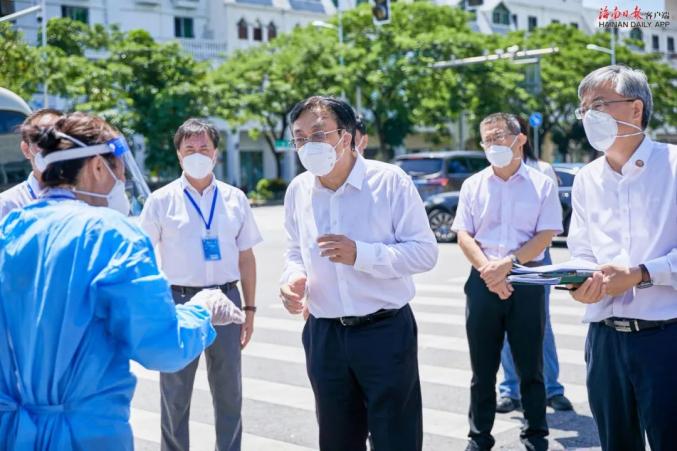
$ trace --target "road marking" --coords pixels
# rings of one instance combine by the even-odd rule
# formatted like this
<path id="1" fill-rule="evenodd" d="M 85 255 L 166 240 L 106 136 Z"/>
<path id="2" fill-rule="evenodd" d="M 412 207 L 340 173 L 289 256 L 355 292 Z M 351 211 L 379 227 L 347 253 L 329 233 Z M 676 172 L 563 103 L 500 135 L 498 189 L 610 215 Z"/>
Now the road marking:
<path id="1" fill-rule="evenodd" d="M 300 409 L 311 412 L 315 412 L 315 405 L 314 396 L 310 388 L 261 380 L 252 378 L 243 378 L 243 397 L 251 400 Z M 467 415 L 448 412 L 434 409 L 423 408 L 424 432 L 451 438 L 466 439 L 468 430 Z M 138 378 L 155 381 L 159 380 L 158 372 L 145 369 L 137 364 L 132 364 L 133 372 Z M 492 433 L 499 433 L 518 428 L 521 423 L 496 419 Z M 203 390 L 209 390 L 206 370 L 197 369 L 194 387 Z M 211 428 L 209 432 L 202 431 L 197 433 L 203 435 L 213 435 Z M 194 449 L 209 449 L 201 446 Z M 146 438 L 140 435 L 134 434 L 140 438 Z M 159 425 L 159 418 L 155 424 Z M 269 448 L 277 450 L 283 448 Z"/>
<path id="2" fill-rule="evenodd" d="M 161 432 L 160 427 L 161 421 L 160 414 L 136 408 L 131 408 L 130 422 L 133 429 L 134 437 L 158 444 L 161 443 Z M 301 446 L 277 440 L 267 438 L 244 432 L 242 440 L 242 449 L 246 451 L 313 451 L 314 449 Z M 191 445 L 191 449 L 204 450 L 215 449 L 215 430 L 213 425 L 190 420 L 189 425 L 189 430 Z M 145 375 L 141 378 L 146 379 Z"/>

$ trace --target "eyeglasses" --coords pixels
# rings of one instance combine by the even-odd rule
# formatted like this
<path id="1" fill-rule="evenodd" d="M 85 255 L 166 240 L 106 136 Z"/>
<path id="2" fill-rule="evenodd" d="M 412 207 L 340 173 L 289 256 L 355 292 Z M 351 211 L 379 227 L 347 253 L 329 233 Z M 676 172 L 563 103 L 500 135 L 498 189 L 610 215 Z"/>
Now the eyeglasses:
<path id="1" fill-rule="evenodd" d="M 332 133 L 343 131 L 343 129 L 337 129 L 330 131 L 320 131 L 312 133 L 309 138 L 294 138 L 290 140 L 290 144 L 293 148 L 298 149 L 309 142 L 326 142 L 327 136 Z"/>
<path id="2" fill-rule="evenodd" d="M 481 142 L 480 143 L 481 147 L 485 149 L 489 148 L 494 144 L 504 142 L 507 138 L 511 136 L 515 136 L 515 135 L 503 132 L 499 132 Z"/>
<path id="3" fill-rule="evenodd" d="M 584 107 L 580 107 L 575 110 L 575 115 L 578 120 L 582 120 L 588 110 L 604 111 L 606 105 L 616 103 L 632 102 L 639 99 L 635 98 L 629 98 L 631 99 L 607 100 L 597 100 L 591 103 L 589 107 L 585 108 Z"/>

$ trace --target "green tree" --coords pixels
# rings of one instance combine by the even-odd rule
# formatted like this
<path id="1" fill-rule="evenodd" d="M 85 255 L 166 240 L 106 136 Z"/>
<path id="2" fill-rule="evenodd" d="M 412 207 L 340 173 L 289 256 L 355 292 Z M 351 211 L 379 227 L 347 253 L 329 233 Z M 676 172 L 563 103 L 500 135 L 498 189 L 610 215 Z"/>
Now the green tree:
<path id="1" fill-rule="evenodd" d="M 207 100 L 210 94 L 206 82 L 209 66 L 205 63 L 198 63 L 175 43 L 158 44 L 144 29 L 122 33 L 116 27 L 108 30 L 100 26 L 90 26 L 66 19 L 52 19 L 49 23 L 47 50 L 49 54 L 47 68 L 50 75 L 49 82 L 52 90 L 71 100 L 72 108 L 100 114 L 128 135 L 138 133 L 145 137 L 147 151 L 145 165 L 154 173 L 177 174 L 178 166 L 172 142 L 174 132 L 187 117 L 208 115 Z"/>
<path id="2" fill-rule="evenodd" d="M 549 47 L 557 47 L 560 52 L 542 58 L 540 64 L 542 89 L 538 92 L 530 91 L 529 97 L 516 112 L 527 113 L 533 111 L 541 111 L 544 119 L 539 132 L 544 135 L 549 133 L 562 156 L 574 149 L 585 149 L 592 153 L 586 139 L 581 123 L 575 119 L 574 112 L 579 103 L 577 89 L 580 82 L 586 75 L 597 68 L 610 64 L 609 55 L 586 49 L 586 45 L 591 43 L 606 47 L 610 45 L 609 34 L 601 32 L 590 36 L 571 26 L 559 24 L 552 24 L 529 33 L 522 31 L 509 34 L 500 44 L 505 48 L 511 45 L 518 45 L 522 48 L 531 49 Z M 654 100 L 654 112 L 650 126 L 669 125 L 677 125 L 674 108 L 677 102 L 674 86 L 677 76 L 677 71 L 668 65 L 660 61 L 660 55 L 638 53 L 626 46 L 620 45 L 616 47 L 616 63 L 642 70 L 646 73 L 653 92 Z M 515 66 L 515 71 L 532 70 L 537 68 Z"/>
<path id="3" fill-rule="evenodd" d="M 296 103 L 306 97 L 317 94 L 336 95 L 340 93 L 336 38 L 313 27 L 295 29 L 290 33 L 279 36 L 271 42 L 234 53 L 219 67 L 215 70 L 210 79 L 214 92 L 212 96 L 212 111 L 225 118 L 233 129 L 246 124 L 250 124 L 249 134 L 255 139 L 262 135 L 277 163 L 277 178 L 281 175 L 282 154 L 275 152 L 275 140 L 286 139 L 288 135 L 288 114 Z"/>
<path id="4" fill-rule="evenodd" d="M 22 34 L 13 27 L 11 23 L 4 22 L 0 24 L 0 86 L 8 89 L 16 93 L 23 98 L 29 98 L 32 94 L 36 92 L 41 81 L 35 68 L 39 66 L 39 55 L 36 49 L 24 42 Z"/>

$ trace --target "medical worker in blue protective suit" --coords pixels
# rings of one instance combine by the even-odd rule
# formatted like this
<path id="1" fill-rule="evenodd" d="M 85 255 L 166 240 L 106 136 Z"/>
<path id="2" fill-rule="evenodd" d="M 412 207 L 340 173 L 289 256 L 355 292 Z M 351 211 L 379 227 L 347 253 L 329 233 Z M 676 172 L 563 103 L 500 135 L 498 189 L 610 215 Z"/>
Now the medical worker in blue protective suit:
<path id="1" fill-rule="evenodd" d="M 168 372 L 178 370 L 196 358 L 216 338 L 212 324 L 242 323 L 245 315 L 219 291 L 203 290 L 185 305 L 174 306 L 167 281 L 159 272 L 150 241 L 140 229 L 124 216 L 130 207 L 124 191 L 138 181 L 128 177 L 138 174 L 124 139 L 102 119 L 78 113 L 63 117 L 50 129 L 35 129 L 36 141 L 42 150 L 37 158 L 46 188 L 40 199 L 24 208 L 12 211 L 0 224 L 0 450 L 132 450 L 133 438 L 129 421 L 130 403 L 136 383 L 129 366 L 130 358 L 150 369 Z"/>

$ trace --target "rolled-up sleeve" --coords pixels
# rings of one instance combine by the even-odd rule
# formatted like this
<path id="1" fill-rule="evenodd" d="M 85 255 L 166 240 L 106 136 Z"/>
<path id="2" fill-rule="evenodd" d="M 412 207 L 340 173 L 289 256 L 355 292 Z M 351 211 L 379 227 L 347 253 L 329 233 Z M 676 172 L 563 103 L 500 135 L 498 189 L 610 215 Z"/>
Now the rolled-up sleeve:
<path id="1" fill-rule="evenodd" d="M 357 253 L 354 269 L 382 279 L 398 278 L 428 271 L 435 266 L 438 256 L 438 245 L 430 228 L 426 212 L 422 200 L 410 178 L 403 175 L 398 181 L 397 189 L 393 192 L 392 209 L 392 216 L 397 221 L 393 224 L 395 241 L 393 244 L 356 242 Z"/>
<path id="2" fill-rule="evenodd" d="M 240 229 L 236 238 L 236 243 L 240 251 L 244 251 L 252 248 L 256 245 L 263 241 L 252 211 L 252 209 L 247 198 L 242 191 L 238 190 L 239 202 L 243 217 L 242 224 Z"/>
<path id="3" fill-rule="evenodd" d="M 152 194 L 146 201 L 145 203 L 139 219 L 139 224 L 149 237 L 153 245 L 157 245 L 160 240 L 161 234 L 161 229 L 159 223 L 157 214 L 155 210 L 157 202 Z"/>
<path id="4" fill-rule="evenodd" d="M 562 215 L 562 210 L 559 198 L 559 192 L 557 187 L 549 178 L 544 187 L 545 194 L 541 203 L 541 209 L 537 224 L 537 232 L 548 230 L 549 231 L 555 231 L 560 234 L 563 230 Z"/>
<path id="5" fill-rule="evenodd" d="M 451 229 L 456 232 L 461 231 L 466 231 L 472 236 L 474 236 L 476 231 L 474 226 L 472 214 L 472 201 L 471 196 L 472 188 L 470 179 L 467 179 L 462 185 L 459 196 L 459 199 L 456 212 Z"/>

